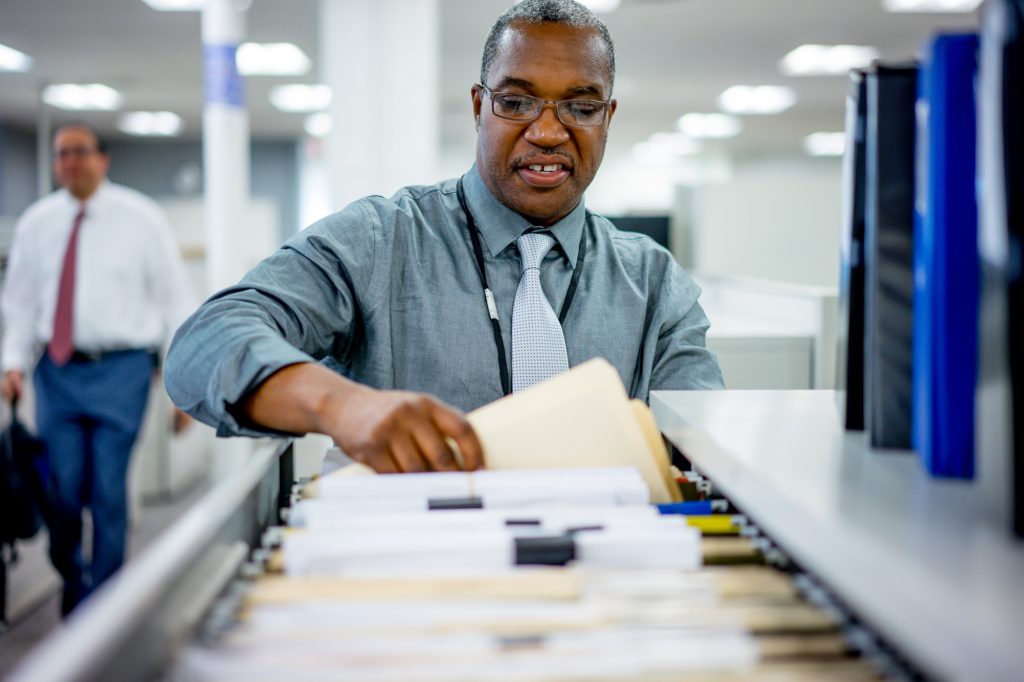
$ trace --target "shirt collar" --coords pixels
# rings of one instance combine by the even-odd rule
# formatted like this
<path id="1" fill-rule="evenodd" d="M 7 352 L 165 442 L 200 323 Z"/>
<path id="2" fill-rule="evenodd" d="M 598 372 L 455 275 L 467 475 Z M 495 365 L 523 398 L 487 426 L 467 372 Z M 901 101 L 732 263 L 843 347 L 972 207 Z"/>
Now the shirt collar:
<path id="1" fill-rule="evenodd" d="M 60 190 L 67 204 L 74 207 L 75 213 L 81 208 L 86 209 L 86 214 L 89 215 L 89 209 L 96 205 L 97 202 L 102 200 L 101 197 L 106 194 L 109 184 L 109 180 L 104 178 L 99 184 L 93 194 L 83 202 L 73 195 L 65 187 Z"/>
<path id="2" fill-rule="evenodd" d="M 492 195 L 484 183 L 475 164 L 470 169 L 463 177 L 463 185 L 467 203 L 488 250 L 494 258 L 533 225 L 524 217 L 507 207 Z M 571 212 L 546 230 L 555 238 L 568 258 L 571 266 L 575 268 L 578 251 L 585 220 L 585 205 L 582 199 Z"/>

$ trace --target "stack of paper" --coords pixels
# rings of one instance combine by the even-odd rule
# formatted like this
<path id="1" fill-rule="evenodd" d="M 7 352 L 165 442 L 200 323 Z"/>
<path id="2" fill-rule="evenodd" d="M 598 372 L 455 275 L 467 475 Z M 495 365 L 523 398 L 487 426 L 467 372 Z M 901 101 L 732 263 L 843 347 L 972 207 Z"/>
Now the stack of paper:
<path id="1" fill-rule="evenodd" d="M 319 499 L 330 500 L 337 511 L 349 514 L 423 511 L 433 508 L 519 508 L 543 505 L 595 505 L 599 506 L 644 504 L 649 501 L 648 487 L 636 468 L 629 467 L 576 470 L 572 469 L 511 471 L 441 472 L 378 476 L 331 475 L 321 478 L 316 486 Z"/>
<path id="2" fill-rule="evenodd" d="M 304 511 L 310 525 L 304 530 L 286 534 L 283 547 L 286 572 L 291 575 L 347 575 L 368 573 L 476 570 L 492 570 L 518 565 L 560 565 L 573 561 L 589 565 L 695 569 L 700 565 L 700 534 L 680 516 L 658 516 L 651 507 L 601 507 L 570 509 L 553 508 L 540 513 L 500 513 L 490 510 L 471 510 L 426 512 L 365 517 L 331 514 L 337 506 L 318 502 Z"/>

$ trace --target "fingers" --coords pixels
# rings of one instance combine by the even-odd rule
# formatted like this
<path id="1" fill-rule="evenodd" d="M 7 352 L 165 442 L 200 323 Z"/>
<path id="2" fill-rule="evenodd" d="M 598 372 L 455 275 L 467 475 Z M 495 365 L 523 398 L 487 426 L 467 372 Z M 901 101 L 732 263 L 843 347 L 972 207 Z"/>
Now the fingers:
<path id="1" fill-rule="evenodd" d="M 401 432 L 392 438 L 390 446 L 391 457 L 400 472 L 421 472 L 429 470 L 429 466 L 409 435 Z"/>
<path id="2" fill-rule="evenodd" d="M 357 453 L 352 454 L 352 458 L 370 467 L 376 472 L 381 474 L 400 473 L 401 471 L 396 464 L 395 461 L 388 450 L 376 450 L 373 454 Z"/>
<path id="3" fill-rule="evenodd" d="M 184 412 L 175 408 L 172 418 L 172 429 L 173 433 L 178 434 L 182 433 L 188 428 L 192 421 L 192 418 Z"/>
<path id="4" fill-rule="evenodd" d="M 428 395 L 393 391 L 374 392 L 363 395 L 353 411 L 340 410 L 342 420 L 333 437 L 349 455 L 382 473 L 436 471 L 457 471 L 461 467 L 453 451 L 453 445 L 458 448 L 466 469 L 471 470 L 483 467 L 482 447 L 472 428 L 461 412 Z"/>
<path id="5" fill-rule="evenodd" d="M 466 470 L 474 470 L 482 468 L 484 463 L 482 446 L 475 432 L 463 414 L 445 405 L 435 402 L 432 416 L 433 420 L 441 434 L 451 438 L 457 446 L 461 455 Z"/>
<path id="6" fill-rule="evenodd" d="M 430 469 L 441 471 L 456 471 L 460 468 L 454 454 L 445 439 L 443 434 L 432 417 L 428 415 L 427 419 L 417 424 L 413 431 L 413 437 L 416 446 L 422 454 Z M 431 414 L 434 408 L 430 406 Z"/>
<path id="7" fill-rule="evenodd" d="M 20 398 L 22 391 L 22 377 L 20 373 L 15 371 L 9 371 L 4 374 L 2 384 L 2 389 L 3 397 L 8 401 Z"/>

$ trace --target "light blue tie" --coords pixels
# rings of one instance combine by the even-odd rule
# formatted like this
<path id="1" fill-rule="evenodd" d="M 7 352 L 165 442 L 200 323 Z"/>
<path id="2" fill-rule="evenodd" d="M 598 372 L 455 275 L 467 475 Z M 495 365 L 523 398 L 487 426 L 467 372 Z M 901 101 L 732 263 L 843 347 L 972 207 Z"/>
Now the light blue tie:
<path id="1" fill-rule="evenodd" d="M 521 277 L 515 297 L 512 320 L 512 391 L 518 392 L 568 369 L 567 353 L 561 325 L 543 291 L 540 280 L 540 264 L 555 242 L 551 236 L 539 232 L 521 235 L 517 241 L 521 264 Z"/>

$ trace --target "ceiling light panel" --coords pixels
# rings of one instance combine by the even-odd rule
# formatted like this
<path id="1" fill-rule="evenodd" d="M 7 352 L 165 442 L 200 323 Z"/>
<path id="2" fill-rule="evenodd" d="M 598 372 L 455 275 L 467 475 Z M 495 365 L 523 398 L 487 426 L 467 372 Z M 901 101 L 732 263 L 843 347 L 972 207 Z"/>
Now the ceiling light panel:
<path id="1" fill-rule="evenodd" d="M 980 5 L 983 0 L 882 0 L 882 5 L 887 11 L 897 13 L 969 13 L 975 11 Z"/>
<path id="2" fill-rule="evenodd" d="M 742 130 L 742 121 L 737 117 L 729 114 L 713 113 L 689 113 L 682 116 L 677 122 L 677 126 L 680 132 L 691 138 L 703 139 L 714 138 L 729 138 L 738 135 Z"/>
<path id="3" fill-rule="evenodd" d="M 256 43 L 248 42 L 239 46 L 236 55 L 236 62 L 239 73 L 246 76 L 266 75 L 271 76 L 293 76 L 307 74 L 311 67 L 311 63 L 307 55 L 298 47 L 291 43 Z"/>
<path id="4" fill-rule="evenodd" d="M 47 86 L 43 92 L 43 99 L 45 103 L 58 108 L 74 111 L 108 111 L 120 109 L 123 97 L 118 91 L 103 84 L 93 83 L 91 84 L 56 84 Z"/>
<path id="5" fill-rule="evenodd" d="M 305 113 L 325 110 L 329 107 L 331 100 L 331 90 L 328 86 L 321 84 L 312 85 L 300 84 L 291 84 L 274 87 L 270 93 L 270 102 L 281 111 Z"/>
<path id="6" fill-rule="evenodd" d="M 807 154 L 811 156 L 841 156 L 845 153 L 846 139 L 846 134 L 843 132 L 818 132 L 807 136 L 803 142 L 804 149 Z"/>
<path id="7" fill-rule="evenodd" d="M 0 43 L 0 72 L 28 72 L 31 68 L 33 63 L 33 59 L 24 53 Z"/>
<path id="8" fill-rule="evenodd" d="M 118 123 L 118 129 L 128 134 L 138 136 L 170 137 L 179 135 L 183 128 L 182 118 L 170 111 L 137 111 L 135 112 L 128 112 L 120 116 Z"/>
<path id="9" fill-rule="evenodd" d="M 846 75 L 851 69 L 864 68 L 880 57 L 878 49 L 868 46 L 846 45 L 828 45 L 806 44 L 791 51 L 779 62 L 780 69 L 784 74 L 794 76 L 839 75 Z"/>
<path id="10" fill-rule="evenodd" d="M 618 8 L 621 0 L 580 0 L 582 4 L 589 8 L 592 11 L 596 13 L 608 13 L 613 11 Z"/>
<path id="11" fill-rule="evenodd" d="M 658 132 L 651 135 L 646 141 L 632 145 L 632 155 L 634 160 L 640 163 L 660 165 L 665 164 L 674 164 L 682 157 L 698 154 L 702 151 L 701 143 L 681 133 Z"/>
<path id="12" fill-rule="evenodd" d="M 326 112 L 319 112 L 307 116 L 304 122 L 304 129 L 309 136 L 317 138 L 322 138 L 328 135 L 332 126 L 332 118 L 330 114 Z"/>
<path id="13" fill-rule="evenodd" d="M 145 4 L 158 11 L 196 11 L 202 10 L 209 0 L 142 0 Z"/>
<path id="14" fill-rule="evenodd" d="M 746 114 L 765 115 L 781 113 L 794 105 L 797 99 L 795 91 L 788 87 L 764 85 L 758 86 L 736 85 L 723 92 L 718 99 L 719 107 L 724 111 L 735 114 Z"/>

